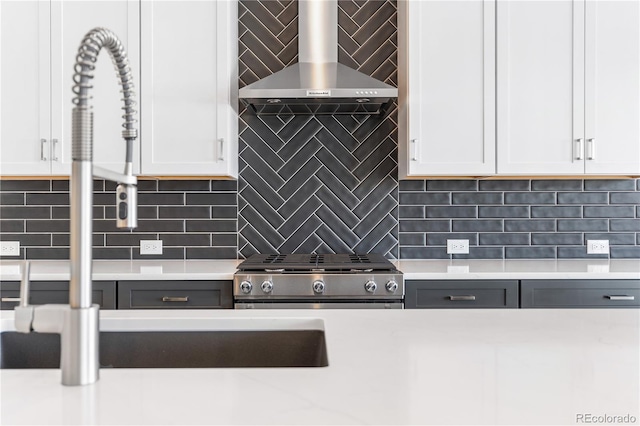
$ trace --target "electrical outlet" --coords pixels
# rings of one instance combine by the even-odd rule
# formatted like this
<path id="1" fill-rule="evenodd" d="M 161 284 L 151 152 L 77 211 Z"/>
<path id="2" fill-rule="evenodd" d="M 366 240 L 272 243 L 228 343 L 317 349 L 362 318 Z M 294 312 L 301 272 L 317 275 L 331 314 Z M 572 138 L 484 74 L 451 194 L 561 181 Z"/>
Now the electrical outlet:
<path id="1" fill-rule="evenodd" d="M 447 240 L 447 254 L 469 254 L 469 239 L 461 239 L 459 240 Z"/>
<path id="2" fill-rule="evenodd" d="M 587 240 L 587 254 L 609 254 L 609 240 Z"/>
<path id="3" fill-rule="evenodd" d="M 20 241 L 4 241 L 0 243 L 0 256 L 20 256 Z"/>
<path id="4" fill-rule="evenodd" d="M 163 252 L 163 247 L 162 240 L 140 240 L 140 255 L 161 255 Z"/>

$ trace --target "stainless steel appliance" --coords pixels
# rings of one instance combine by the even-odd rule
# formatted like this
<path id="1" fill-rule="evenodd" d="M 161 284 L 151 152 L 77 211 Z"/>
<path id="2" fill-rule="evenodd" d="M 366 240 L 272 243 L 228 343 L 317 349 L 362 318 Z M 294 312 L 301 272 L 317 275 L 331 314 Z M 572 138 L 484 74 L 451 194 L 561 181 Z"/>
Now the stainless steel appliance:
<path id="1" fill-rule="evenodd" d="M 257 254 L 249 257 L 239 265 L 234 277 L 234 303 L 236 309 L 254 309 L 341 308 L 364 309 L 370 308 L 391 309 L 399 309 L 403 308 L 404 282 L 402 273 L 396 269 L 392 263 L 381 255 L 375 254 L 362 255 L 356 254 Z"/>
<path id="2" fill-rule="evenodd" d="M 239 98 L 250 110 L 258 114 L 383 114 L 389 111 L 394 99 L 398 97 L 398 89 L 381 81 L 360 72 L 338 62 L 338 0 L 299 0 L 298 5 L 298 62 L 240 89 Z"/>

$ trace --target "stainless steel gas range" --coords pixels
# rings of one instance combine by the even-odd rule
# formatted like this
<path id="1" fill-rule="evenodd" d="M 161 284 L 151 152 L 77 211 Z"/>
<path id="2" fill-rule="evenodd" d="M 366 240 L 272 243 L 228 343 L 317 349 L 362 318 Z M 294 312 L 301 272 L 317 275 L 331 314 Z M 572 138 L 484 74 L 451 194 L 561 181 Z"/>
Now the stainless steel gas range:
<path id="1" fill-rule="evenodd" d="M 257 254 L 249 257 L 239 265 L 234 277 L 234 301 L 236 309 L 265 309 L 344 308 L 361 309 L 374 308 L 399 309 L 403 308 L 404 284 L 403 276 L 385 256 L 374 254 L 363 255 L 353 254 Z"/>

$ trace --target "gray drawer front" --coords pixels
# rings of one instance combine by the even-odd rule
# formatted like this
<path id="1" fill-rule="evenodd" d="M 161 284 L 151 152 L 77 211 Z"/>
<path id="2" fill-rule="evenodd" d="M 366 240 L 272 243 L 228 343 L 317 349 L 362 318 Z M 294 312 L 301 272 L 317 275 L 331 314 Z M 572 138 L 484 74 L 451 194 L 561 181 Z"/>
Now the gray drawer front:
<path id="1" fill-rule="evenodd" d="M 411 280 L 405 282 L 405 309 L 430 308 L 518 308 L 518 281 L 514 280 Z"/>
<path id="2" fill-rule="evenodd" d="M 521 308 L 621 308 L 640 307 L 640 280 L 522 280 L 521 285 Z"/>
<path id="3" fill-rule="evenodd" d="M 58 281 L 31 281 L 30 298 L 29 303 L 34 305 L 49 304 L 69 304 L 69 283 Z M 94 281 L 92 291 L 92 303 L 99 304 L 101 309 L 116 309 L 116 283 L 112 281 Z M 9 298 L 19 298 L 19 293 L 20 283 L 15 281 L 0 282 L 0 293 L 2 299 Z M 17 306 L 18 302 L 1 301 L 1 310 L 10 310 Z"/>
<path id="4" fill-rule="evenodd" d="M 118 309 L 208 309 L 233 308 L 232 281 L 118 281 Z"/>

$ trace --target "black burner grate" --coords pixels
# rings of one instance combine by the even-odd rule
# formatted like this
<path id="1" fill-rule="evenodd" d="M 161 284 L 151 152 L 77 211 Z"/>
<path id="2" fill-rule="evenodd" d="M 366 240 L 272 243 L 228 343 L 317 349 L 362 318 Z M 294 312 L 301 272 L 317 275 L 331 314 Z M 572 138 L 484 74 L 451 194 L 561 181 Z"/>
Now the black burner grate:
<path id="1" fill-rule="evenodd" d="M 238 266 L 238 270 L 250 270 L 259 271 L 280 269 L 292 271 L 310 271 L 314 270 L 335 271 L 370 270 L 378 271 L 383 270 L 394 270 L 394 265 L 381 254 L 256 254 L 249 257 Z"/>

